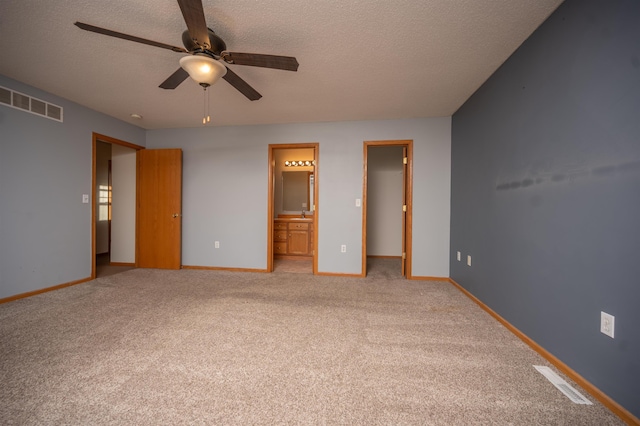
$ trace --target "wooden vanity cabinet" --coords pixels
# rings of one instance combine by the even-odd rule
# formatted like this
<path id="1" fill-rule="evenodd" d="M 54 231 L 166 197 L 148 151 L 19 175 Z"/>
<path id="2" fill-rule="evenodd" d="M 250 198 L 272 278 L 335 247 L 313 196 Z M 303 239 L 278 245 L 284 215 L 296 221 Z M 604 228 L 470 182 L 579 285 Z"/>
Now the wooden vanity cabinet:
<path id="1" fill-rule="evenodd" d="M 312 256 L 313 237 L 312 224 L 310 220 L 302 222 L 289 219 L 276 219 L 274 222 L 274 254 L 282 256 Z"/>
<path id="2" fill-rule="evenodd" d="M 308 223 L 288 223 L 288 231 L 287 254 L 292 255 L 309 255 L 309 238 Z"/>
<path id="3" fill-rule="evenodd" d="M 274 254 L 279 255 L 287 255 L 287 223 L 279 222 L 274 222 Z"/>

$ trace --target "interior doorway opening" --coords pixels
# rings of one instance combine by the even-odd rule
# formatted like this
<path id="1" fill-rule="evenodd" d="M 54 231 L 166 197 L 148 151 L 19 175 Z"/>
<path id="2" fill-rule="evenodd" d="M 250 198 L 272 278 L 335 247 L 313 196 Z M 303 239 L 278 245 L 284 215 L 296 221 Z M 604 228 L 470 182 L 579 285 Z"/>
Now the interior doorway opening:
<path id="1" fill-rule="evenodd" d="M 92 223 L 92 253 L 91 278 L 109 275 L 127 270 L 135 267 L 136 227 L 136 151 L 145 148 L 140 146 L 103 135 L 93 133 L 92 167 L 92 193 L 90 198 Z"/>
<path id="2" fill-rule="evenodd" d="M 370 141 L 364 142 L 363 210 L 362 275 L 366 276 L 372 266 L 379 264 L 386 269 L 395 268 L 400 276 L 411 278 L 412 184 L 412 140 L 393 140 L 391 141 Z"/>
<path id="3" fill-rule="evenodd" d="M 102 266 L 110 264 L 111 252 L 112 190 L 112 144 L 98 140 L 96 143 L 96 165 L 95 169 L 96 185 L 95 189 L 96 193 L 94 200 L 96 210 L 95 227 L 96 265 L 100 267 L 96 271 L 98 276 Z"/>
<path id="4" fill-rule="evenodd" d="M 299 144 L 275 144 L 269 145 L 268 231 L 267 272 L 288 272 L 317 274 L 317 237 L 318 211 L 318 143 L 301 143 Z"/>

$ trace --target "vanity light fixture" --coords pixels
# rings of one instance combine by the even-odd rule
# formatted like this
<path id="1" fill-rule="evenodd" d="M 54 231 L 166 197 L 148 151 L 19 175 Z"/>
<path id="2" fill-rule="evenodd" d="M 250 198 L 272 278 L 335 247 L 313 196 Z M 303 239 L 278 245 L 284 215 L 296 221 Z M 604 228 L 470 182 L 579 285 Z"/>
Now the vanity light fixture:
<path id="1" fill-rule="evenodd" d="M 283 163 L 287 167 L 299 167 L 301 166 L 306 167 L 315 166 L 315 161 L 313 160 L 296 160 L 290 161 L 288 160 Z"/>

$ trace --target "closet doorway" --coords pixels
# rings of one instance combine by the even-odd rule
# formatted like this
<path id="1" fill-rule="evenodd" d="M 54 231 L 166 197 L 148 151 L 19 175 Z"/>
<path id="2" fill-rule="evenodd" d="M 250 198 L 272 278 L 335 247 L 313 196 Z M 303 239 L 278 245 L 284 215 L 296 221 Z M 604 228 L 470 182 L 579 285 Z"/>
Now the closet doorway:
<path id="1" fill-rule="evenodd" d="M 406 278 L 411 278 L 412 204 L 412 140 L 391 140 L 389 141 L 365 141 L 363 154 L 364 162 L 363 190 L 362 275 L 366 277 L 370 265 L 388 269 Z"/>
<path id="2" fill-rule="evenodd" d="M 317 274 L 317 239 L 319 186 L 318 177 L 318 143 L 302 143 L 298 144 L 269 144 L 268 226 L 267 272 L 291 272 Z"/>

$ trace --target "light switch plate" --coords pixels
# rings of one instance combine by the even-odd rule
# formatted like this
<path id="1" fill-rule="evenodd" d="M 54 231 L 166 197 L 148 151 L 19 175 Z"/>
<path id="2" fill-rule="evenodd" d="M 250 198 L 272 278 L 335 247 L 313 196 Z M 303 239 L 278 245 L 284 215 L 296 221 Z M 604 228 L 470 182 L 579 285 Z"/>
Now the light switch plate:
<path id="1" fill-rule="evenodd" d="M 89 195 L 87 194 L 82 194 L 82 203 L 85 204 L 89 203 Z"/>

